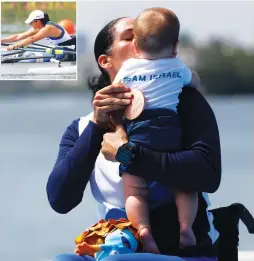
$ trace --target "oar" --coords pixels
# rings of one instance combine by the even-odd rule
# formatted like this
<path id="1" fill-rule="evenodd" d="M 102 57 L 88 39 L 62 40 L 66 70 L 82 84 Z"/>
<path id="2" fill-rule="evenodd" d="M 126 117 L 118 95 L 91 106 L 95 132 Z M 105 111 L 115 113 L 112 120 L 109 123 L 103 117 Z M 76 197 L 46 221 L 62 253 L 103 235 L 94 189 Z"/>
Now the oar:
<path id="1" fill-rule="evenodd" d="M 1 46 L 8 46 L 12 44 L 9 43 L 1 43 Z"/>
<path id="2" fill-rule="evenodd" d="M 48 49 L 48 48 L 52 49 L 63 48 L 67 48 L 71 50 L 73 50 L 75 47 L 75 45 L 66 46 L 54 45 L 46 45 L 35 43 L 30 44 L 32 45 L 25 46 L 28 47 L 35 48 L 31 46 L 35 46 L 44 48 Z"/>
<path id="3" fill-rule="evenodd" d="M 48 54 L 76 54 L 76 51 L 69 50 L 65 50 L 59 49 L 61 50 L 50 49 L 52 48 L 41 49 L 25 48 L 14 48 L 14 50 L 21 50 L 35 52 L 44 52 Z"/>
<path id="4" fill-rule="evenodd" d="M 37 49 L 33 48 L 15 48 L 12 50 L 19 50 L 23 52 L 29 51 L 32 52 L 45 52 L 46 49 L 40 49 L 42 48 Z"/>
<path id="5" fill-rule="evenodd" d="M 32 45 L 40 47 L 53 49 L 58 48 L 65 48 L 72 49 L 75 47 L 69 46 L 64 46 L 54 45 L 56 46 L 50 45 L 46 45 L 34 43 Z"/>
<path id="6" fill-rule="evenodd" d="M 29 47 L 23 48 L 14 48 L 13 50 L 27 51 L 36 52 L 46 52 L 48 54 L 54 53 L 55 54 L 76 54 L 76 51 L 69 50 L 65 50 L 59 49 L 61 50 L 55 50 L 52 48 L 48 48 L 44 49 L 40 48 L 34 48 L 27 46 Z"/>
<path id="7" fill-rule="evenodd" d="M 45 48 L 41 48 L 32 46 L 33 45 L 27 45 L 29 46 L 21 47 L 20 48 L 30 48 L 34 49 L 43 50 L 41 51 L 45 50 Z M 13 43 L 1 43 L 2 46 L 6 46 L 13 45 Z M 17 49 L 18 49 L 18 48 L 14 48 Z"/>
<path id="8" fill-rule="evenodd" d="M 57 50 L 53 49 L 52 51 L 53 51 L 54 54 L 76 54 L 76 51 L 66 50 Z M 46 48 L 46 53 L 49 53 L 47 54 L 51 53 L 51 50 L 47 49 Z"/>
<path id="9" fill-rule="evenodd" d="M 52 58 L 55 56 L 40 56 L 36 57 L 27 57 L 11 58 L 2 60 L 1 63 L 5 63 L 16 62 L 23 60 L 36 59 L 48 58 Z"/>
<path id="10" fill-rule="evenodd" d="M 40 50 L 44 50 L 43 48 L 55 49 L 56 48 L 64 48 L 73 49 L 73 47 L 71 46 L 53 46 L 45 45 L 34 43 L 33 44 L 23 47 L 24 48 L 31 48 Z M 1 43 L 1 45 L 6 46 L 12 45 L 12 43 Z M 37 48 L 33 46 L 44 47 L 42 48 Z M 16 47 L 15 49 L 17 49 Z M 73 52 L 75 52 L 74 50 Z"/>
<path id="11" fill-rule="evenodd" d="M 41 47 L 46 48 L 55 48 L 55 46 L 44 45 L 42 44 L 32 43 L 32 45 Z"/>
<path id="12" fill-rule="evenodd" d="M 39 49 L 35 48 L 29 47 L 31 48 L 15 48 L 12 50 L 23 50 L 24 52 L 28 51 L 29 52 L 45 52 L 46 49 L 38 48 Z"/>
<path id="13" fill-rule="evenodd" d="M 14 52 L 5 53 L 1 53 L 1 57 L 11 56 L 12 55 L 19 54 L 25 52 L 22 50 L 18 50 Z"/>

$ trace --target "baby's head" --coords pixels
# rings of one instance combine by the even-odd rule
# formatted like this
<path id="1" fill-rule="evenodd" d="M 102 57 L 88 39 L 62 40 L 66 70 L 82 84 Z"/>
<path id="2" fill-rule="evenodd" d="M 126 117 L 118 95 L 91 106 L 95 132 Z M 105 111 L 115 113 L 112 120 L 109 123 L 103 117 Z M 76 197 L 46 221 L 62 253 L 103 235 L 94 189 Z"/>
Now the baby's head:
<path id="1" fill-rule="evenodd" d="M 134 25 L 134 43 L 135 49 L 141 58 L 155 59 L 171 57 L 175 56 L 178 42 L 179 35 L 180 25 L 179 21 L 176 15 L 171 11 L 167 9 L 163 8 L 150 8 L 142 12 L 136 19 Z"/>

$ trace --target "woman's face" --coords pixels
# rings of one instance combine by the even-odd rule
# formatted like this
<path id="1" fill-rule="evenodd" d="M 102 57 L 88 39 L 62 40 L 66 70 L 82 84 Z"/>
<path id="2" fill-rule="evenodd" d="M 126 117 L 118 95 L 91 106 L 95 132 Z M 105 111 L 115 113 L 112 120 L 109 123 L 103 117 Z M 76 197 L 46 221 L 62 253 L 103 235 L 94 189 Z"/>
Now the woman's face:
<path id="1" fill-rule="evenodd" d="M 31 28 L 32 26 L 34 30 L 41 28 L 40 27 L 40 21 L 39 20 L 35 20 L 31 22 L 30 24 Z"/>
<path id="2" fill-rule="evenodd" d="M 108 63 L 106 69 L 103 65 L 102 67 L 108 72 L 111 79 L 114 79 L 117 73 L 122 65 L 123 62 L 130 58 L 132 58 L 136 57 L 132 40 L 133 40 L 133 29 L 134 19 L 130 18 L 123 18 L 116 23 L 114 27 L 113 34 L 114 40 L 111 49 L 110 55 L 107 55 L 108 59 Z"/>
<path id="3" fill-rule="evenodd" d="M 114 33 L 114 40 L 111 51 L 111 58 L 115 68 L 118 71 L 122 65 L 123 62 L 130 58 L 136 57 L 135 56 L 135 55 L 133 43 L 133 29 L 134 19 L 130 18 L 124 18 L 122 19 L 116 23 Z"/>

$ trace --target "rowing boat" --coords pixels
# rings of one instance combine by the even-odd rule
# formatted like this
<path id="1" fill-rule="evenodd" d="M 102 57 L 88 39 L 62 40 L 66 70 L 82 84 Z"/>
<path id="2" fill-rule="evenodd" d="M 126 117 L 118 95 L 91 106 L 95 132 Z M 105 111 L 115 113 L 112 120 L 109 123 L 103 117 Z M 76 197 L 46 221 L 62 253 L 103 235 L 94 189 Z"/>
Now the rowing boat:
<path id="1" fill-rule="evenodd" d="M 2 59 L 1 70 L 1 75 L 25 75 L 29 74 L 44 75 L 63 75 L 76 74 L 77 68 L 76 61 L 66 61 L 62 62 L 54 58 L 52 58 L 43 50 L 32 50 L 19 53 L 16 51 L 17 54 L 13 54 L 9 53 L 5 58 L 4 54 L 9 52 L 5 48 L 1 48 Z M 36 60 L 35 57 L 39 57 Z M 6 61 L 3 60 L 8 60 Z"/>
<path id="2" fill-rule="evenodd" d="M 24 75 L 28 74 L 45 75 L 62 75 L 75 74 L 77 70 L 76 62 L 72 62 L 66 61 L 67 62 L 62 62 L 61 61 L 60 66 L 56 63 L 51 62 L 39 63 L 6 63 L 1 65 L 1 75 Z"/>

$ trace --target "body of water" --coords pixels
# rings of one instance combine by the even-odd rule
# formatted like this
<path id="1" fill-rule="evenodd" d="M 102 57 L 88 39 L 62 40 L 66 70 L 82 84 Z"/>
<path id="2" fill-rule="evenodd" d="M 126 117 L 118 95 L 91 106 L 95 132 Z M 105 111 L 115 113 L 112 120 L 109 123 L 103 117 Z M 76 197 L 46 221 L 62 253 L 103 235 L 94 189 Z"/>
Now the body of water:
<path id="1" fill-rule="evenodd" d="M 1 211 L 0 220 L 1 227 L 0 240 L 0 259 L 9 261 L 39 261 L 44 261 L 52 258 L 55 254 L 65 252 L 72 252 L 74 248 L 74 239 L 87 227 L 97 221 L 96 216 L 96 207 L 95 202 L 91 195 L 89 187 L 85 191 L 82 203 L 68 214 L 62 215 L 55 213 L 48 204 L 46 193 L 46 182 L 56 160 L 60 139 L 66 128 L 73 120 L 87 114 L 91 109 L 91 95 L 87 93 L 82 94 L 47 94 L 31 96 L 9 96 L 0 98 L 0 115 L 1 119 L 0 138 L 0 207 Z M 224 206 L 236 202 L 243 203 L 254 215 L 254 191 L 253 187 L 254 181 L 254 147 L 253 143 L 254 123 L 253 113 L 254 109 L 254 97 L 210 97 L 209 100 L 215 112 L 218 121 L 221 137 L 223 168 L 223 173 L 221 186 L 215 194 L 211 195 L 212 207 Z M 254 236 L 249 234 L 244 226 L 240 223 L 240 250 L 254 250 Z"/>
<path id="2" fill-rule="evenodd" d="M 2 37 L 6 37 L 4 36 L 9 35 L 11 34 L 24 32 L 30 29 L 31 27 L 23 22 L 23 23 L 6 24 L 2 24 L 1 27 L 1 32 L 2 32 L 4 33 L 0 36 Z"/>

